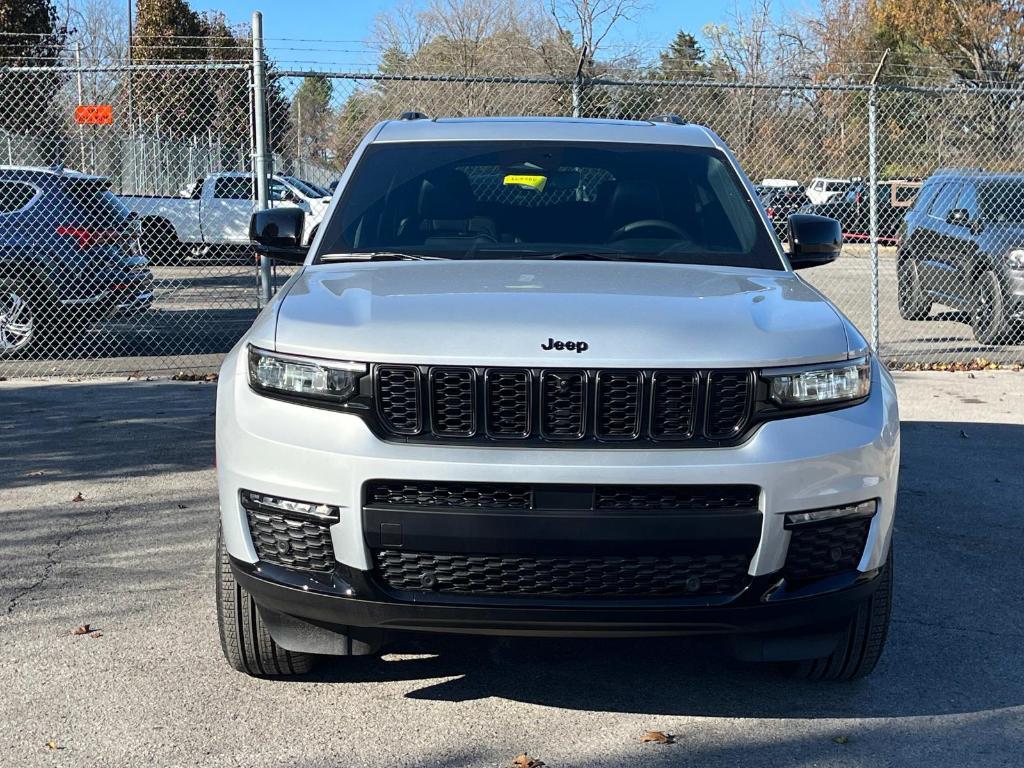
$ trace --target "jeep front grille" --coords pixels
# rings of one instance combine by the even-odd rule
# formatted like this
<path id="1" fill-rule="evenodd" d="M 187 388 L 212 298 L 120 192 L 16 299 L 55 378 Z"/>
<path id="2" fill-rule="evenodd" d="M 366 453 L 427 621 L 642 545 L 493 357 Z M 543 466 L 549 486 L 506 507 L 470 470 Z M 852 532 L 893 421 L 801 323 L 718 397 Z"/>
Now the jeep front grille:
<path id="1" fill-rule="evenodd" d="M 377 418 L 385 437 L 415 441 L 462 442 L 525 442 L 575 444 L 586 442 L 610 444 L 642 442 L 667 445 L 735 441 L 751 426 L 756 378 L 751 370 L 562 369 L 442 367 L 382 364 L 374 366 L 373 376 Z"/>

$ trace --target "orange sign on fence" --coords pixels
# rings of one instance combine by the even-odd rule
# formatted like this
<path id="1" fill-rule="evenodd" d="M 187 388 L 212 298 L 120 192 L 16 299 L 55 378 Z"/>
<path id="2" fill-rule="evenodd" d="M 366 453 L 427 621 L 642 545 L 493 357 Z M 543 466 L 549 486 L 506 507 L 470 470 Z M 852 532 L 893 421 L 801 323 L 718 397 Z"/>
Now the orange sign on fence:
<path id="1" fill-rule="evenodd" d="M 80 124 L 105 125 L 113 124 L 112 105 L 81 105 L 77 106 L 74 115 L 76 123 Z"/>

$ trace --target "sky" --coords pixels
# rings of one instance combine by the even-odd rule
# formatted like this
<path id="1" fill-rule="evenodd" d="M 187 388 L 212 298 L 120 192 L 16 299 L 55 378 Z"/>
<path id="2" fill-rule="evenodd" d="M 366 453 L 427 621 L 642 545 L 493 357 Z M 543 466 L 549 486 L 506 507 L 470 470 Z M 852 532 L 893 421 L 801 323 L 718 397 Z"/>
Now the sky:
<path id="1" fill-rule="evenodd" d="M 336 69 L 363 69 L 374 64 L 359 44 L 370 36 L 375 16 L 394 6 L 396 0 L 192 0 L 191 6 L 198 11 L 218 10 L 225 12 L 231 24 L 249 22 L 254 9 L 263 12 L 265 38 L 269 54 L 275 59 L 291 63 L 330 64 Z M 646 49 L 660 49 L 670 42 L 678 30 L 684 29 L 700 37 L 700 31 L 707 23 L 720 23 L 727 20 L 738 3 L 741 9 L 749 5 L 752 0 L 650 0 L 648 8 L 631 23 L 620 28 L 619 38 L 631 42 L 638 42 Z M 779 7 L 803 8 L 806 4 L 797 0 L 780 0 Z M 347 41 L 340 44 L 316 41 Z"/>

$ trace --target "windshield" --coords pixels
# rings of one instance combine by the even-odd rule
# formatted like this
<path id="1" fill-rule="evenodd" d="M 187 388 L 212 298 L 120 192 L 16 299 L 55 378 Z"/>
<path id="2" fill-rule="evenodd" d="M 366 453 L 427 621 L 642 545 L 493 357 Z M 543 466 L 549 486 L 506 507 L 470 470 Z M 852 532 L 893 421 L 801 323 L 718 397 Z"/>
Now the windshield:
<path id="1" fill-rule="evenodd" d="M 317 261 L 331 254 L 390 252 L 451 258 L 540 258 L 562 253 L 594 253 L 606 258 L 649 258 L 680 263 L 783 269 L 783 263 L 744 186 L 721 152 L 713 149 L 654 145 L 581 143 L 557 145 L 543 142 L 382 143 L 367 148 L 346 188 L 336 216 L 327 224 Z"/>
<path id="2" fill-rule="evenodd" d="M 295 179 L 299 182 L 315 192 L 320 196 L 325 197 L 331 197 L 332 193 L 320 185 L 305 179 Z"/>
<path id="3" fill-rule="evenodd" d="M 997 223 L 1024 223 L 1024 178 L 983 183 L 980 187 L 980 202 L 983 219 L 988 222 Z"/>
<path id="4" fill-rule="evenodd" d="M 315 189 L 303 181 L 293 176 L 285 176 L 284 179 L 288 181 L 291 185 L 300 191 L 304 196 L 311 198 L 318 198 L 326 196 L 320 191 Z"/>

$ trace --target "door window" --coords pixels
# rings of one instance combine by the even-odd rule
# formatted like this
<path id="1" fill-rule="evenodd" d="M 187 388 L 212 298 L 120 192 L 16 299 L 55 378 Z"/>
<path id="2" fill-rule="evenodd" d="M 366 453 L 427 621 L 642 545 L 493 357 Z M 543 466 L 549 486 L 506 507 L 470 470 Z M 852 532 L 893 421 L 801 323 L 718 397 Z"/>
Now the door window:
<path id="1" fill-rule="evenodd" d="M 956 182 L 946 182 L 936 196 L 929 209 L 929 215 L 944 220 L 952 208 L 958 196 L 961 185 Z"/>
<path id="2" fill-rule="evenodd" d="M 966 209 L 971 220 L 977 219 L 978 209 L 978 205 L 976 192 L 974 184 L 964 184 L 955 207 L 961 209 Z"/>
<path id="3" fill-rule="evenodd" d="M 218 199 L 237 200 L 254 200 L 251 178 L 244 176 L 229 176 L 227 177 L 221 177 L 216 180 L 214 190 L 214 197 Z"/>

